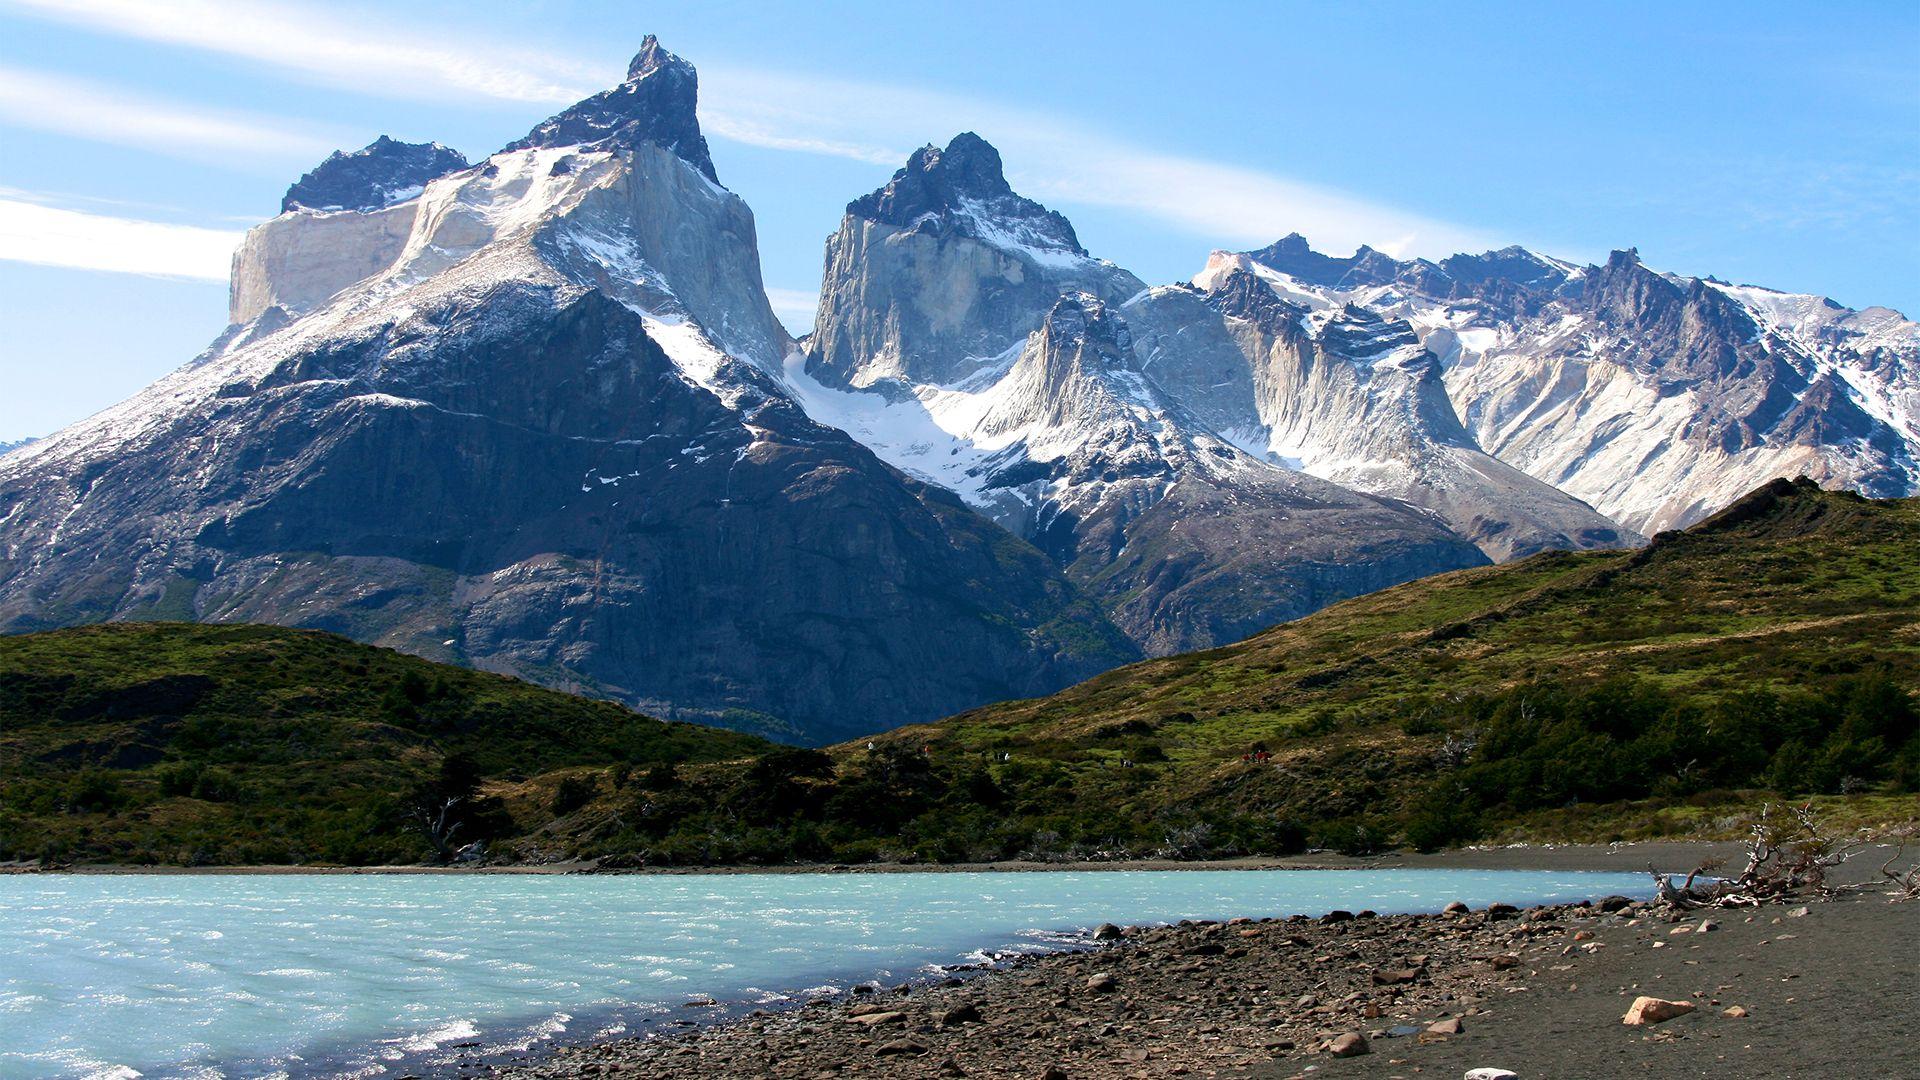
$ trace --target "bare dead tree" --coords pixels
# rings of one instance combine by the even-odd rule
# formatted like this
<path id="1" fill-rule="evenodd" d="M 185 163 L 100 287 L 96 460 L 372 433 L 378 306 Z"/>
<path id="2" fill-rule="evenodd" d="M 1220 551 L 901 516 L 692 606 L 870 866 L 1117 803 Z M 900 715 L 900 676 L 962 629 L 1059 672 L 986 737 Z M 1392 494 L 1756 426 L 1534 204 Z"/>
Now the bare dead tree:
<path id="1" fill-rule="evenodd" d="M 456 795 L 439 800 L 420 799 L 409 805 L 407 811 L 409 822 L 431 846 L 438 861 L 447 862 L 453 858 L 453 841 L 461 826 L 457 812 L 464 800 Z"/>
<path id="2" fill-rule="evenodd" d="M 1765 804 L 1750 827 L 1744 866 L 1735 877 L 1711 876 L 1717 865 L 1702 864 L 1677 883 L 1672 875 L 1648 871 L 1655 879 L 1658 900 L 1677 908 L 1753 906 L 1807 891 L 1825 900 L 1846 889 L 1831 884 L 1829 873 L 1868 846 L 1869 836 L 1865 829 L 1844 837 L 1831 832 L 1819 822 L 1810 804 L 1788 808 L 1785 818 L 1775 814 L 1772 804 Z"/>

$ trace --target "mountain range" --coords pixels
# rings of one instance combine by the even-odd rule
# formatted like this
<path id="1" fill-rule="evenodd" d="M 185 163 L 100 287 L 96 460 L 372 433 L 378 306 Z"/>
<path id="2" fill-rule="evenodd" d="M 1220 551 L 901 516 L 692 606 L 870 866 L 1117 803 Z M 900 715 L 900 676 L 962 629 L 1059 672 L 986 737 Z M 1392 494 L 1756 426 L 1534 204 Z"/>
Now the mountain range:
<path id="1" fill-rule="evenodd" d="M 1584 267 L 1515 249 L 1434 261 L 1320 254 L 1294 235 L 1256 252 L 1215 252 L 1191 281 L 1155 287 L 1085 249 L 1069 220 L 1012 190 L 997 150 L 971 132 L 920 150 L 881 188 L 853 200 L 827 246 L 816 326 L 796 342 L 768 306 L 751 209 L 722 184 L 698 123 L 696 71 L 648 37 L 622 84 L 575 104 L 486 159 L 388 138 L 329 158 L 288 189 L 281 215 L 252 229 L 234 256 L 229 326 L 201 356 L 128 401 L 0 458 L 0 629 L 23 631 L 110 620 L 249 621 L 316 629 L 793 742 L 827 741 L 1056 690 L 1137 658 L 1223 645 L 1343 599 L 1428 575 L 1552 550 L 1627 547 L 1697 521 L 1783 472 L 1884 498 L 1920 487 L 1920 327 L 1893 312 L 1649 271 L 1630 250 Z"/>

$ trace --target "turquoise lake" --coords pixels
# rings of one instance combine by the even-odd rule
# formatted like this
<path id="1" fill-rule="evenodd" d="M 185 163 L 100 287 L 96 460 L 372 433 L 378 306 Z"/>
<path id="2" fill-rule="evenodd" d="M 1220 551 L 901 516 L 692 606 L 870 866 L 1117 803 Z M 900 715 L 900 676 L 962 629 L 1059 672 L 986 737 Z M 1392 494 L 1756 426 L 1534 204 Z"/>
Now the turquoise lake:
<path id="1" fill-rule="evenodd" d="M 469 1053 L 504 1053 L 549 1043 L 642 1034 L 691 1014 L 681 1003 L 707 996 L 738 1007 L 776 1006 L 813 992 L 871 980 L 902 981 L 1007 953 L 1072 947 L 1100 922 L 1136 923 L 1369 909 L 1387 913 L 1438 910 L 1450 901 L 1532 903 L 1650 892 L 1644 874 L 1448 870 L 1346 870 L 1338 871 L 1156 871 L 652 876 L 300 875 L 0 876 L 0 1077 L 395 1076 Z"/>

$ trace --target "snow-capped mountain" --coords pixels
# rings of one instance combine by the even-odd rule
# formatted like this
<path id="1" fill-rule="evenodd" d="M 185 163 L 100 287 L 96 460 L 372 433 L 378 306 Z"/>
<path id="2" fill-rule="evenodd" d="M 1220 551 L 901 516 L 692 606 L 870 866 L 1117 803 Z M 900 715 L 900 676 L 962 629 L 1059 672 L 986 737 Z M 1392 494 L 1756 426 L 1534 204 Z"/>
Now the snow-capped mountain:
<path id="1" fill-rule="evenodd" d="M 121 618 L 253 620 L 319 628 L 681 715 L 817 741 L 927 719 L 996 699 L 1047 692 L 1135 657 L 1223 643 L 1343 598 L 1432 573 L 1546 549 L 1619 545 L 1698 518 L 1776 475 L 1800 473 L 1881 496 L 1915 490 L 1920 329 L 1896 313 L 1649 271 L 1629 252 L 1586 268 L 1517 249 L 1432 261 L 1322 255 L 1294 236 L 1255 253 L 1216 253 L 1193 282 L 1153 288 L 1084 248 L 1067 219 L 1012 190 L 995 148 L 971 133 L 922 149 L 881 188 L 852 202 L 829 244 L 815 332 L 795 343 L 767 304 L 751 210 L 721 183 L 697 120 L 695 69 L 648 38 L 622 83 L 556 114 L 485 160 L 387 138 L 328 159 L 288 190 L 282 214 L 250 231 L 234 258 L 229 327 L 204 354 L 123 404 L 0 457 L 0 631 Z"/>
<path id="2" fill-rule="evenodd" d="M 788 384 L 812 416 L 850 432 L 901 469 L 949 488 L 1055 558 L 1143 650 L 1160 653 L 1220 644 L 1351 595 L 1485 559 L 1435 517 L 1399 501 L 1370 497 L 1242 449 L 1180 395 L 1197 384 L 1186 371 L 1166 381 L 1137 348 L 1129 322 L 1146 289 L 1132 274 L 1084 252 L 1065 218 L 1011 191 L 994 148 L 965 133 L 943 150 L 924 148 L 884 188 L 852 203 L 827 252 L 828 284 L 806 355 L 789 363 Z M 1247 360 L 1236 352 L 1226 366 L 1239 371 L 1249 418 L 1254 404 Z"/>
<path id="3" fill-rule="evenodd" d="M 294 209 L 253 231 L 236 260 L 233 327 L 202 356 L 129 401 L 0 460 L 0 626 L 16 630 L 111 618 L 246 620 L 315 627 L 689 716 L 818 740 L 934 717 L 984 701 L 1048 691 L 1138 655 L 1044 556 L 938 489 L 900 475 L 844 434 L 808 420 L 775 381 L 790 344 L 763 296 L 751 211 L 717 181 L 696 124 L 693 70 L 649 39 L 622 87 L 579 103 L 487 160 L 428 180 L 416 196 L 337 210 Z M 378 152 L 362 163 L 367 189 L 393 192 Z"/>
<path id="4" fill-rule="evenodd" d="M 1110 303 L 1123 300 L 1145 287 L 1131 274 L 1084 251 L 1067 219 L 1014 192 L 1004 177 L 999 152 L 975 134 L 963 132 L 942 149 L 929 145 L 916 152 L 884 187 L 849 204 L 839 230 L 828 241 L 820 306 L 807 352 L 807 370 L 827 385 L 862 387 L 890 378 L 912 384 L 950 384 L 992 366 L 1036 329 L 1059 295 L 1085 292 Z"/>
<path id="5" fill-rule="evenodd" d="M 1350 258 L 1329 258 L 1293 235 L 1264 250 L 1237 255 L 1216 252 L 1201 280 L 1236 266 L 1250 268 L 1282 296 L 1304 306 L 1356 304 L 1409 323 L 1443 367 L 1447 393 L 1471 437 L 1500 460 L 1580 498 L 1630 528 L 1646 533 L 1689 525 L 1771 478 L 1799 475 L 1881 497 L 1910 494 L 1920 485 L 1920 326 L 1885 308 L 1854 312 L 1829 300 L 1654 272 L 1631 251 L 1615 252 L 1604 266 L 1578 266 L 1516 248 L 1438 261 L 1398 261 L 1364 247 Z"/>
<path id="6" fill-rule="evenodd" d="M 1277 290 L 1248 263 L 1217 260 L 1189 287 L 1161 287 L 1130 302 L 1126 310 L 1137 328 L 1144 364 L 1183 402 L 1205 414 L 1241 446 L 1266 459 L 1351 488 L 1424 507 L 1498 561 L 1545 550 L 1622 546 L 1640 539 L 1576 499 L 1497 460 L 1480 449 L 1458 420 L 1441 379 L 1441 367 L 1407 323 L 1360 307 Z"/>

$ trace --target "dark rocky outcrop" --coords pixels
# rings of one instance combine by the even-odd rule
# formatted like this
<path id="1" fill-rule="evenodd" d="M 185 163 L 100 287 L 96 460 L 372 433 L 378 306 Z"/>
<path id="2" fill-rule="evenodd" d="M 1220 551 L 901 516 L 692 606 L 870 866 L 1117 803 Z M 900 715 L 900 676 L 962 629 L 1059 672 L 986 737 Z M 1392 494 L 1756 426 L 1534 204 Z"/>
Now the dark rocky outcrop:
<path id="1" fill-rule="evenodd" d="M 400 142 L 383 135 L 365 148 L 351 153 L 337 151 L 287 189 L 281 205 L 282 213 L 304 209 L 330 211 L 346 210 L 363 211 L 379 209 L 413 195 L 434 179 L 468 168 L 469 164 L 462 154 L 437 143 L 416 144 Z"/>
<path id="2" fill-rule="evenodd" d="M 507 146 L 506 150 L 586 144 L 632 144 L 645 141 L 666 148 L 694 166 L 710 180 L 718 180 L 707 145 L 696 117 L 698 79 L 693 65 L 661 47 L 656 37 L 649 34 L 631 63 L 624 83 L 588 98 L 536 126 L 527 136 Z"/>

